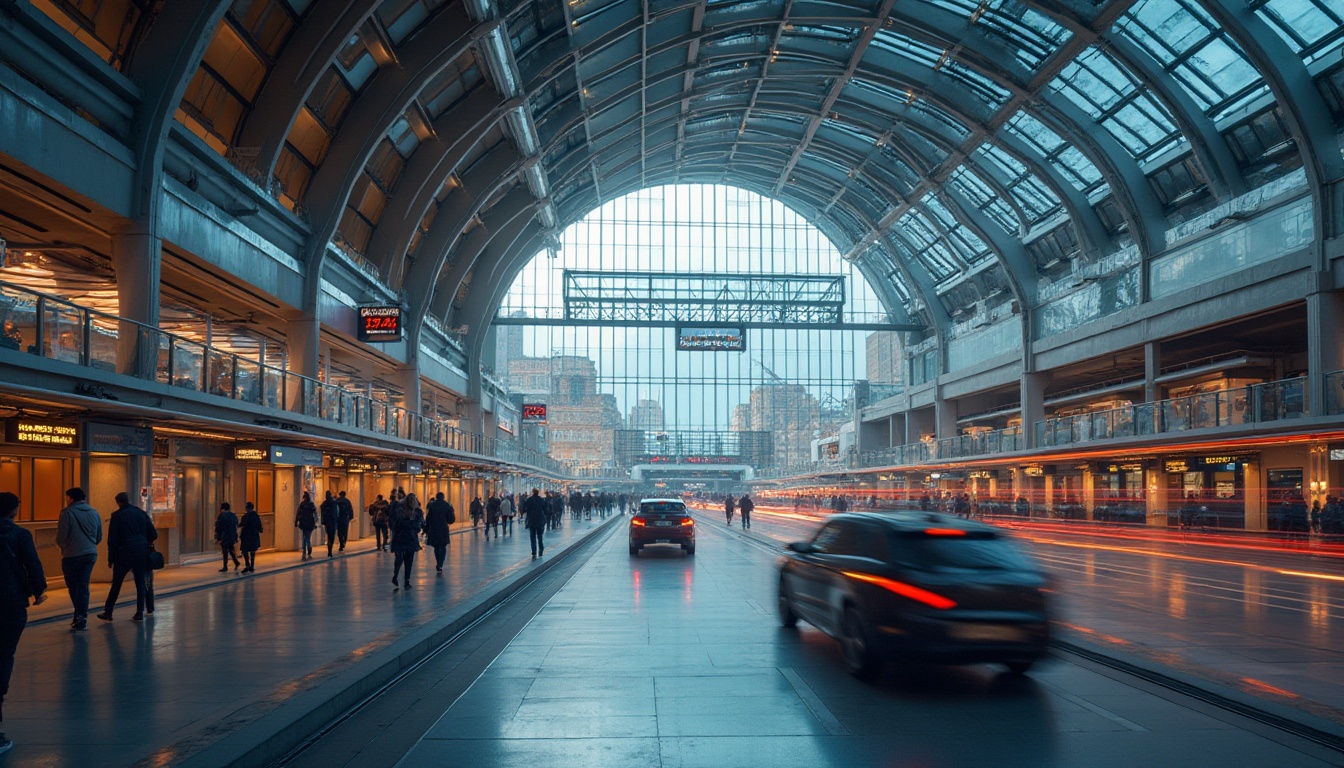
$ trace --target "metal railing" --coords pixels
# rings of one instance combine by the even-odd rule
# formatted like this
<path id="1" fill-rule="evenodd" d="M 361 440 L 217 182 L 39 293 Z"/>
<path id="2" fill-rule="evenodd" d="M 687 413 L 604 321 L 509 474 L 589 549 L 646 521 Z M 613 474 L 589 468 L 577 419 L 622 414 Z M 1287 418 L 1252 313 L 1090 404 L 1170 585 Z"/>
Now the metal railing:
<path id="1" fill-rule="evenodd" d="M 1134 405 L 1122 408 L 1039 421 L 1035 423 L 1036 447 L 1048 447 L 1127 437 L 1167 434 L 1197 429 L 1274 422 L 1309 416 L 1306 377 L 1288 379 Z"/>
<path id="2" fill-rule="evenodd" d="M 300 414 L 336 425 L 443 448 L 526 464 L 564 475 L 565 467 L 549 457 L 506 441 L 500 441 L 368 396 L 134 321 L 84 308 L 64 299 L 0 281 L 0 349 L 8 349 L 272 409 Z"/>

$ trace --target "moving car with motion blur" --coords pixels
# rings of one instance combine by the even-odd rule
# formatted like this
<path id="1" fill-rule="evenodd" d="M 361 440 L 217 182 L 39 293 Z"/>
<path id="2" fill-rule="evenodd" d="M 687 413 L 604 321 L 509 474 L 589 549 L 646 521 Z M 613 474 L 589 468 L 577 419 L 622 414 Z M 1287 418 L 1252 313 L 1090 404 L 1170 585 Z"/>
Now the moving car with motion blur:
<path id="1" fill-rule="evenodd" d="M 1024 674 L 1046 651 L 1050 633 L 1047 575 L 1002 531 L 986 524 L 935 513 L 851 513 L 831 515 L 811 541 L 790 543 L 779 561 L 778 610 L 782 625 L 792 628 L 800 618 L 839 640 L 845 666 L 860 680 L 875 677 L 886 662 L 915 661 L 956 664 L 1003 663 L 1013 674 Z"/>
<path id="2" fill-rule="evenodd" d="M 629 553 L 636 556 L 644 546 L 665 544 L 679 546 L 689 555 L 695 554 L 695 526 L 685 503 L 678 499 L 652 498 L 641 500 L 629 524 Z"/>

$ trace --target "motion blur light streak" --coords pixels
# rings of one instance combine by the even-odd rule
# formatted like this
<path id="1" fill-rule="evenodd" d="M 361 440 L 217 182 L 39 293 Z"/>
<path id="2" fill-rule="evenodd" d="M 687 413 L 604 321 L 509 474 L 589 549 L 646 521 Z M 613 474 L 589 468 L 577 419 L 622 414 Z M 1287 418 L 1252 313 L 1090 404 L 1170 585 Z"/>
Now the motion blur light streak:
<path id="1" fill-rule="evenodd" d="M 886 578 L 858 572 L 842 571 L 842 574 L 860 581 L 874 584 L 905 597 L 941 610 L 955 608 L 958 603 L 948 598 L 912 585 Z"/>

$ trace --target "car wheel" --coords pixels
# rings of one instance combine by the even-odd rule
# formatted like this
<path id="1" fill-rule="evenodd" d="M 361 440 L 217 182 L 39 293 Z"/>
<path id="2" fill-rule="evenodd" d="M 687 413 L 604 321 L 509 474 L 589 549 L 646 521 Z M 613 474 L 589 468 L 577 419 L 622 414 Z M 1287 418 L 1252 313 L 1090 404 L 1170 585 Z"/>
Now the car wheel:
<path id="1" fill-rule="evenodd" d="M 683 548 L 688 556 L 693 556 L 695 553 L 695 546 L 696 545 L 692 544 Z"/>
<path id="2" fill-rule="evenodd" d="M 777 601 L 779 619 L 782 627 L 787 628 L 792 628 L 796 627 L 799 618 L 792 608 L 791 602 L 787 588 L 782 578 L 779 585 Z"/>
<path id="3" fill-rule="evenodd" d="M 869 680 L 877 676 L 883 664 L 876 657 L 871 645 L 867 621 L 857 609 L 852 605 L 845 608 L 841 624 L 841 630 L 839 638 L 843 660 L 850 673 L 859 680 Z"/>
<path id="4" fill-rule="evenodd" d="M 1033 666 L 1034 661 L 1016 661 L 1004 663 L 1011 674 L 1019 676 L 1026 674 Z"/>
<path id="5" fill-rule="evenodd" d="M 637 556 L 639 552 L 639 546 L 633 543 L 629 543 L 629 554 L 633 556 Z"/>

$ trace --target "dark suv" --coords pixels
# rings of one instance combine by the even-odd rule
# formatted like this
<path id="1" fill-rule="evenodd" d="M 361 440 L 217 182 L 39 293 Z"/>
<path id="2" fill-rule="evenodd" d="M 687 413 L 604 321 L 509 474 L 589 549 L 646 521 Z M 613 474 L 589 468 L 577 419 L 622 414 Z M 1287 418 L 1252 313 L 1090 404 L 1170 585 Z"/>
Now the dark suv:
<path id="1" fill-rule="evenodd" d="M 1015 674 L 1025 673 L 1046 651 L 1050 632 L 1046 576 L 1017 545 L 992 526 L 945 515 L 926 513 L 852 513 L 831 515 L 811 541 L 791 543 L 779 561 L 778 608 L 782 625 L 792 628 L 800 617 L 839 640 L 844 661 L 853 675 L 865 679 L 875 676 L 886 661 L 904 658 L 943 663 L 1004 663 Z"/>
<path id="2" fill-rule="evenodd" d="M 636 556 L 644 546 L 652 544 L 668 544 L 680 546 L 688 555 L 695 555 L 695 526 L 684 502 L 677 499 L 644 499 L 639 502 L 639 506 L 629 525 L 629 553 Z"/>

